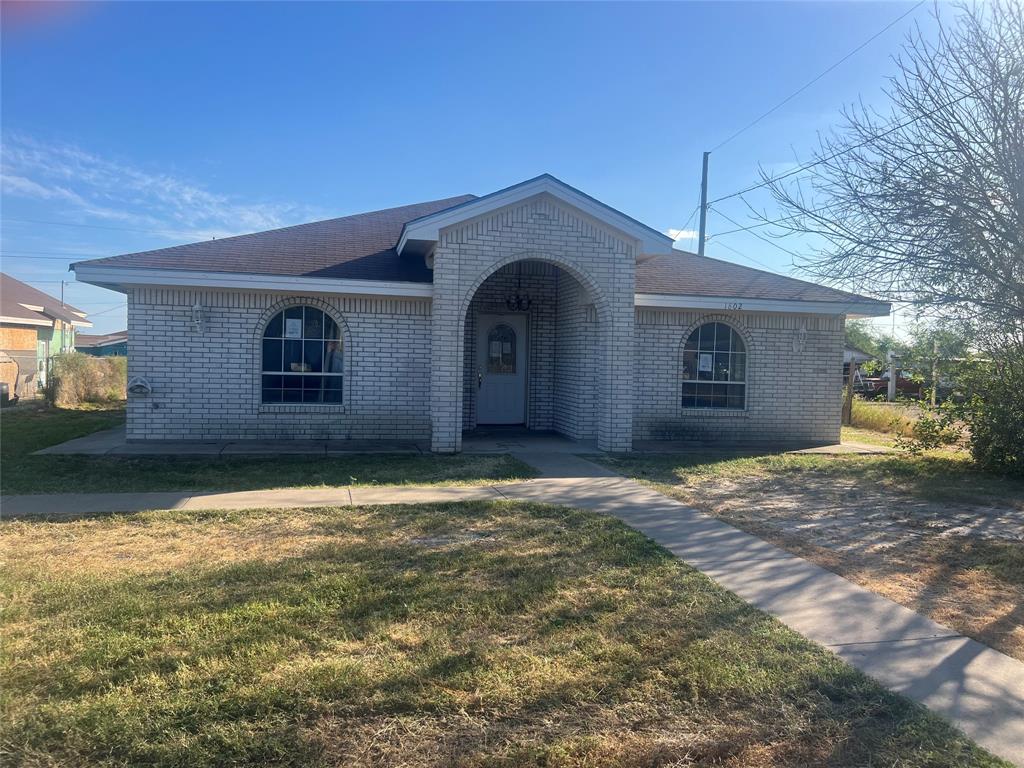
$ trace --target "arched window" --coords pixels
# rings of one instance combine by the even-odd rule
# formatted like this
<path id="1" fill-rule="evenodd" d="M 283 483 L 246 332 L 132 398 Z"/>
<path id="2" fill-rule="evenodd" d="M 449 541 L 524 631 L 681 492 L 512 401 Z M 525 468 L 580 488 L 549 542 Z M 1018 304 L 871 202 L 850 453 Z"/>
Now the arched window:
<path id="1" fill-rule="evenodd" d="M 726 323 L 711 322 L 702 325 L 691 333 L 684 346 L 682 369 L 682 408 L 695 408 L 745 409 L 746 362 L 746 349 L 741 336 Z"/>
<path id="2" fill-rule="evenodd" d="M 516 374 L 516 333 L 511 327 L 505 324 L 498 324 L 491 329 L 487 338 L 487 367 L 488 373 Z"/>
<path id="3" fill-rule="evenodd" d="M 311 306 L 293 306 L 274 315 L 265 328 L 262 341 L 262 403 L 342 403 L 344 351 L 339 325 L 321 310 Z"/>

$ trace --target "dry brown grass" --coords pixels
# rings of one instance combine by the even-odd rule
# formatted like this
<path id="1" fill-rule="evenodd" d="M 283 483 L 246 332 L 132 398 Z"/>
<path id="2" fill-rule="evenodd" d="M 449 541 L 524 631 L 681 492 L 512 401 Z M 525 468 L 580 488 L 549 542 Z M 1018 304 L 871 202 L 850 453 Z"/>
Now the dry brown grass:
<path id="1" fill-rule="evenodd" d="M 955 504 L 921 500 L 890 490 L 819 476 L 811 471 L 796 476 L 707 479 L 662 488 L 693 506 L 774 543 L 947 626 L 1024 661 L 1024 511 L 1015 506 Z"/>
<path id="2" fill-rule="evenodd" d="M 9 765 L 206 766 L 232 765 L 571 768 L 598 766 L 831 766 L 896 765 L 907 768 L 1001 765 L 939 719 L 898 697 L 745 604 L 618 521 L 579 511 L 537 505 L 483 502 L 459 505 L 207 513 L 166 512 L 53 522 L 11 522 L 0 526 L 3 655 L 0 659 L 0 751 Z"/>

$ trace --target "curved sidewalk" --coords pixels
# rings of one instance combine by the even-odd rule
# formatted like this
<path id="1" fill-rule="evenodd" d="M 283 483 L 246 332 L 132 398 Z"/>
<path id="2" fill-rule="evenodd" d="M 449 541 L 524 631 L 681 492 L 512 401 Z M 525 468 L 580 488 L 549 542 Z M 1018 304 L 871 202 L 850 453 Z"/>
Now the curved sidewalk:
<path id="1" fill-rule="evenodd" d="M 645 534 L 746 601 L 772 615 L 807 638 L 825 646 L 845 660 L 892 689 L 917 700 L 954 722 L 971 738 L 995 754 L 1024 767 L 1024 664 L 951 630 L 783 550 L 577 456 L 563 453 L 522 453 L 515 456 L 539 469 L 543 477 L 519 483 L 470 487 L 435 486 L 354 487 L 215 493 L 71 494 L 5 497 L 2 501 L 2 516 L 69 515 L 165 509 L 229 509 L 437 502 L 510 499 L 569 505 L 612 515 Z"/>

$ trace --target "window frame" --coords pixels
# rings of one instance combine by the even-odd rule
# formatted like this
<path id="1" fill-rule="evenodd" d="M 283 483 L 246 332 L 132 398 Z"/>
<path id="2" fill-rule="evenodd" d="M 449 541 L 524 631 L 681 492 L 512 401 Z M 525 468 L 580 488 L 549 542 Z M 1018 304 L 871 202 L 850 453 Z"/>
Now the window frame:
<path id="1" fill-rule="evenodd" d="M 318 301 L 310 299 L 297 299 L 284 304 L 277 304 L 265 314 L 255 336 L 255 397 L 258 413 L 291 412 L 315 412 L 319 411 L 347 412 L 351 394 L 350 355 L 351 347 L 348 329 L 342 318 Z M 304 354 L 307 342 L 321 342 L 321 354 L 326 357 L 327 343 L 337 341 L 341 354 L 341 372 L 309 371 L 284 371 L 285 342 L 297 343 Z M 264 401 L 264 376 L 316 377 L 320 383 L 318 400 L 288 400 Z M 267 340 L 281 342 L 282 371 L 266 370 L 264 344 Z M 321 313 L 323 327 L 320 338 L 307 338 L 306 309 Z M 285 336 L 287 313 L 301 310 L 302 331 L 299 337 L 290 339 Z M 336 379 L 340 381 L 340 401 L 323 401 L 325 379 Z M 327 338 L 327 320 L 334 323 L 336 333 L 334 338 Z M 276 321 L 280 323 L 279 335 L 266 336 Z M 321 367 L 325 364 L 322 356 Z"/>
<path id="2" fill-rule="evenodd" d="M 684 415 L 694 413 L 727 415 L 742 415 L 748 412 L 748 392 L 750 381 L 750 342 L 735 324 L 718 316 L 703 319 L 689 328 L 682 340 L 679 349 L 679 363 L 680 369 L 678 377 L 677 400 L 678 406 Z M 684 394 L 685 385 L 716 385 L 742 388 L 742 406 L 687 405 L 684 401 L 687 397 L 698 398 L 697 394 L 689 395 Z M 699 362 L 700 354 L 727 355 L 729 378 L 724 380 L 714 378 L 716 361 L 712 358 L 711 378 L 701 378 L 699 369 L 694 371 L 693 377 L 684 377 L 685 360 L 687 353 L 695 353 Z M 717 327 L 709 350 L 702 347 L 702 330 L 707 326 L 720 326 L 727 327 L 730 332 L 728 349 L 717 348 Z M 735 362 L 735 355 L 743 355 L 743 380 L 737 381 L 732 379 Z M 742 351 L 735 351 L 732 346 L 735 338 L 742 346 Z M 696 349 L 688 349 L 690 341 L 696 335 Z M 728 388 L 725 396 L 728 398 Z"/>

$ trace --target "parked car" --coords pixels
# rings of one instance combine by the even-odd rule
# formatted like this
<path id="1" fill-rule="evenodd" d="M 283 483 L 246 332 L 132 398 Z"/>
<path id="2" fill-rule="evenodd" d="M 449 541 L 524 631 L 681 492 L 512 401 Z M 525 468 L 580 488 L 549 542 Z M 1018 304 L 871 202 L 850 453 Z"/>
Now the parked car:
<path id="1" fill-rule="evenodd" d="M 896 391 L 897 397 L 920 399 L 924 396 L 924 382 L 919 378 L 914 378 L 912 372 L 897 369 Z M 863 378 L 863 396 L 868 399 L 883 398 L 887 396 L 889 384 L 889 371 L 884 371 L 880 376 Z"/>

